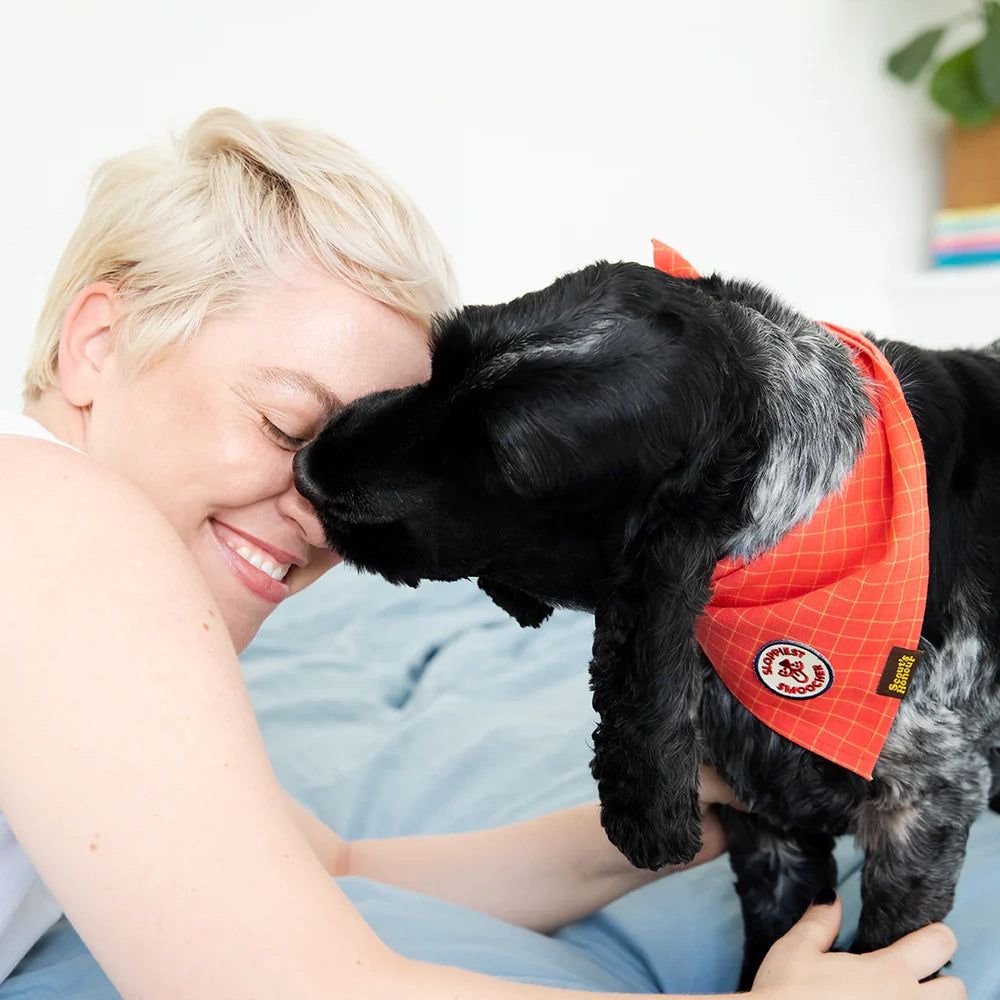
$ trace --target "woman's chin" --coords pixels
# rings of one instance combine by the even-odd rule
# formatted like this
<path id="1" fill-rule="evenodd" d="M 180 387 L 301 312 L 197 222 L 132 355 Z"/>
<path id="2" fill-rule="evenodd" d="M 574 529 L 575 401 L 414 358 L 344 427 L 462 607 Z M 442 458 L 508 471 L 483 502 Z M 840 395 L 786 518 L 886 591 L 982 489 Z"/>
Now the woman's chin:
<path id="1" fill-rule="evenodd" d="M 242 602 L 244 606 L 225 600 L 225 596 L 215 595 L 221 618 L 221 622 L 227 633 L 237 654 L 244 652 L 256 635 L 271 609 L 248 607 Z"/>
<path id="2" fill-rule="evenodd" d="M 238 616 L 236 621 L 225 621 L 236 652 L 238 655 L 243 653 L 255 637 L 263 621 L 262 617 L 251 620 L 248 616 Z M 224 614 L 224 619 L 228 617 Z"/>

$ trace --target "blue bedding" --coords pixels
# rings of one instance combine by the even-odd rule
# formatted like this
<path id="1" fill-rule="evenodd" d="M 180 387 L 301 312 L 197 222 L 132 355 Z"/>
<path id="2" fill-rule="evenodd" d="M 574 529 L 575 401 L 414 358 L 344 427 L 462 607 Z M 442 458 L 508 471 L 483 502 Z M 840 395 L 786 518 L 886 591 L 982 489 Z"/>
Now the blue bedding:
<path id="1" fill-rule="evenodd" d="M 243 658 L 245 674 L 275 767 L 287 790 L 348 838 L 466 830 L 505 823 L 595 798 L 588 767 L 593 716 L 586 675 L 593 621 L 585 615 L 560 611 L 539 630 L 522 630 L 470 583 L 426 584 L 414 592 L 341 567 L 275 613 Z M 729 991 L 735 987 L 741 937 L 739 910 L 725 858 L 650 885 L 552 936 L 535 934 L 436 900 L 357 878 L 341 882 L 364 916 L 388 944 L 403 954 L 525 981 L 592 990 L 687 993 Z M 972 1000 L 1000 1000 L 1000 962 L 993 947 L 1000 921 L 1000 816 L 989 814 L 976 823 L 951 925 L 961 939 L 953 970 L 965 978 Z M 46 935 L 0 988 L 0 1000 L 63 998 L 110 1000 L 117 995 L 65 919 Z M 859 853 L 846 841 L 837 847 L 848 934 L 859 909 Z"/>

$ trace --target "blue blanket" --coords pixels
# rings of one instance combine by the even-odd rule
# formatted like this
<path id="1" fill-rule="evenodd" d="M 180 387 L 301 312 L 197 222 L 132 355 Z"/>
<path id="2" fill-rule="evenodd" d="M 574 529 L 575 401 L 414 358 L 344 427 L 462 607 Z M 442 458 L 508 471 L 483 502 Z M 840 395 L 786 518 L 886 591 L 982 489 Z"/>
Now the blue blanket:
<path id="1" fill-rule="evenodd" d="M 277 773 L 289 791 L 335 829 L 350 838 L 464 830 L 497 825 L 596 798 L 588 767 L 593 718 L 587 678 L 592 618 L 562 611 L 538 630 L 522 630 L 470 583 L 424 585 L 416 591 L 392 587 L 379 579 L 339 568 L 276 612 L 243 658 L 247 680 Z M 674 993 L 730 991 L 735 987 L 741 940 L 739 910 L 725 858 L 650 885 L 552 936 L 535 934 L 436 900 L 361 879 L 343 879 L 342 886 L 386 943 L 405 955 L 475 969 L 507 978 L 582 989 Z M 976 824 L 951 924 L 961 939 L 953 970 L 965 978 L 973 1000 L 1000 999 L 1000 962 L 993 949 L 1000 922 L 1000 817 L 990 813 Z M 117 995 L 65 919 L 48 933 L 0 989 L 0 1000 L 110 1000 Z M 848 935 L 859 908 L 859 853 L 846 841 L 838 849 Z"/>

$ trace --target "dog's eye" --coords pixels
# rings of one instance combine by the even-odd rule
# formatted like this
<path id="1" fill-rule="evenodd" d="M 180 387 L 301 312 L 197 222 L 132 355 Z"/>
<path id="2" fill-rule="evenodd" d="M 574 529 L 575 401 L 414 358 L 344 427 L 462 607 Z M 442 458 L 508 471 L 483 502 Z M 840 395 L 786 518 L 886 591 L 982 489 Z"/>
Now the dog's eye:
<path id="1" fill-rule="evenodd" d="M 295 437 L 286 433 L 265 416 L 261 414 L 261 425 L 265 432 L 281 446 L 287 450 L 295 451 L 303 447 L 308 443 L 309 438 Z"/>

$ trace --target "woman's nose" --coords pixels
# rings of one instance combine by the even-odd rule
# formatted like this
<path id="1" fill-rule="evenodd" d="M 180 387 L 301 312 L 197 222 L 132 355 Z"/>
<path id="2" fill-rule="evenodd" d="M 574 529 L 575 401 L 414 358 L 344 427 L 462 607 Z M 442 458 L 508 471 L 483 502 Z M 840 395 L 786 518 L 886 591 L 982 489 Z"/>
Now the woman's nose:
<path id="1" fill-rule="evenodd" d="M 322 548 L 328 546 L 323 528 L 314 508 L 297 490 L 294 483 L 290 481 L 287 489 L 280 495 L 279 504 L 283 514 L 296 522 L 300 527 L 304 538 L 311 547 Z"/>

